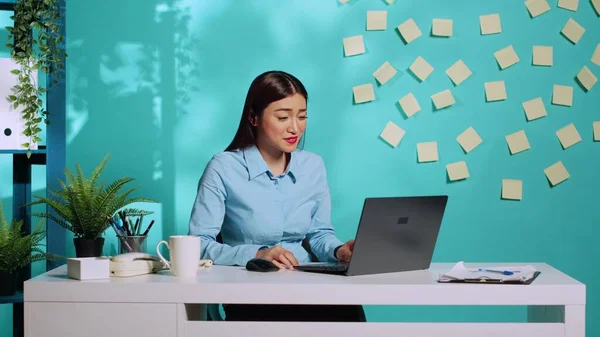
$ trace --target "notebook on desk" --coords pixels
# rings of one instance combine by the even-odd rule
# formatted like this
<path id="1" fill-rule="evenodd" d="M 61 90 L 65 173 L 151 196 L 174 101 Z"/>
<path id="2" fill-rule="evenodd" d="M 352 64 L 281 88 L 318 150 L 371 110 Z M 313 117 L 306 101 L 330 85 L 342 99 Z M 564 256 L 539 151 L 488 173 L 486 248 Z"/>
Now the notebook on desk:
<path id="1" fill-rule="evenodd" d="M 537 277 L 541 273 L 536 268 L 530 265 L 522 266 L 496 266 L 469 268 L 465 266 L 463 261 L 459 261 L 448 273 L 441 274 L 438 280 L 439 283 L 461 283 L 506 284 L 531 284 Z"/>

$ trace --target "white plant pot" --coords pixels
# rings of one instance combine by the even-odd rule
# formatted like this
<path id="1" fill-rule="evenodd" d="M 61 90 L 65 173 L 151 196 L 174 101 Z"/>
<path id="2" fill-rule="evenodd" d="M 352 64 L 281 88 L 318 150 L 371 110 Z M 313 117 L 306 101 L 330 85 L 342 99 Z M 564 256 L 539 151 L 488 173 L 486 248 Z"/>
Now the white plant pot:
<path id="1" fill-rule="evenodd" d="M 18 69 L 16 62 L 10 58 L 0 58 L 0 150 L 27 150 L 21 145 L 25 143 L 30 143 L 30 149 L 37 149 L 37 144 L 24 135 L 25 123 L 21 116 L 22 110 L 20 106 L 16 109 L 13 108 L 13 103 L 9 100 L 8 96 L 13 94 L 12 88 L 18 83 L 18 76 L 9 72 L 14 69 Z M 37 71 L 33 70 L 32 73 L 37 85 Z"/>

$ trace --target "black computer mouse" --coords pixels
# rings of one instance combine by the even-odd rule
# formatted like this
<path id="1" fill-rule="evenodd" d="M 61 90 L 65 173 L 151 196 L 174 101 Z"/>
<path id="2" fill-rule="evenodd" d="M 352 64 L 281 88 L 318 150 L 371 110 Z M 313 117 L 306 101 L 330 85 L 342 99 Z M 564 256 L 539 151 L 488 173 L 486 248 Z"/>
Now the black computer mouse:
<path id="1" fill-rule="evenodd" d="M 272 262 L 268 260 L 260 258 L 254 258 L 250 260 L 249 260 L 246 265 L 246 269 L 250 271 L 263 272 L 270 272 L 279 271 L 279 267 Z"/>

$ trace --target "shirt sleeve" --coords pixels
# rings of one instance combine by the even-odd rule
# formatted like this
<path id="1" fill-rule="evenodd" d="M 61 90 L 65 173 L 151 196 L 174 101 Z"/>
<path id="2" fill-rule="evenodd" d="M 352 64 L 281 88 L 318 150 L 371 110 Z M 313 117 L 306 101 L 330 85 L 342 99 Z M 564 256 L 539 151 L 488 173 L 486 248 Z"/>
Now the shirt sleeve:
<path id="1" fill-rule="evenodd" d="M 214 264 L 223 265 L 237 265 L 244 266 L 251 259 L 255 257 L 258 250 L 263 245 L 252 245 L 252 244 L 233 246 L 217 242 L 216 237 L 221 230 L 226 211 L 226 207 L 225 203 L 227 196 L 225 185 L 222 177 L 219 172 L 221 172 L 222 165 L 213 157 L 207 166 L 198 184 L 197 193 L 191 213 L 189 228 L 189 235 L 201 236 L 201 259 L 211 259 Z"/>
<path id="2" fill-rule="evenodd" d="M 331 200 L 326 171 L 323 161 L 319 157 L 320 161 L 320 177 L 318 181 L 320 193 L 316 196 L 316 203 L 311 220 L 311 226 L 307 234 L 310 248 L 319 261 L 330 262 L 335 262 L 337 259 L 334 254 L 335 249 L 344 243 L 336 237 L 331 221 Z"/>

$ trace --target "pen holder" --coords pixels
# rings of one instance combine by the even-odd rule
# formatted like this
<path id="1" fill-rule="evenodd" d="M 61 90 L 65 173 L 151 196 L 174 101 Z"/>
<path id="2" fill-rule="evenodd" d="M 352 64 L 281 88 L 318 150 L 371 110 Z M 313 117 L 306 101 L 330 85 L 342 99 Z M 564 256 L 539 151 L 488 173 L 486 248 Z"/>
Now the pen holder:
<path id="1" fill-rule="evenodd" d="M 135 252 L 147 253 L 147 236 L 117 236 L 119 240 L 119 254 L 122 254 L 126 253 Z"/>

